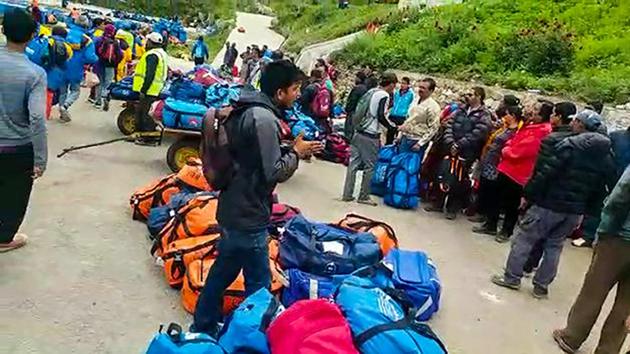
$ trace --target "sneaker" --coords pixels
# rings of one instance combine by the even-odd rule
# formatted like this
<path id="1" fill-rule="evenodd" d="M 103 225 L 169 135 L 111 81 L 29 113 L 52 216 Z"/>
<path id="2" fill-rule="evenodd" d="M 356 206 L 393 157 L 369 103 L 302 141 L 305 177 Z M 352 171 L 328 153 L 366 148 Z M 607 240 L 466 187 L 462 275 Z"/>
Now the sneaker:
<path id="1" fill-rule="evenodd" d="M 340 197 L 342 198 L 338 198 L 337 200 L 343 202 L 352 202 L 356 200 L 354 197 L 350 197 L 346 198 L 347 197 Z"/>
<path id="2" fill-rule="evenodd" d="M 579 238 L 574 240 L 570 243 L 575 247 L 582 248 L 591 248 L 593 243 L 592 241 L 586 240 L 583 238 Z"/>
<path id="3" fill-rule="evenodd" d="M 532 292 L 532 296 L 537 299 L 547 299 L 548 297 L 548 289 L 534 284 L 534 286 Z"/>
<path id="4" fill-rule="evenodd" d="M 94 108 L 99 109 L 99 110 L 102 109 L 103 104 L 101 103 L 103 102 L 96 102 L 93 104 Z"/>
<path id="5" fill-rule="evenodd" d="M 472 233 L 483 234 L 493 236 L 497 236 L 496 226 L 495 228 L 489 227 L 486 223 L 482 225 L 476 226 L 472 228 Z"/>
<path id="6" fill-rule="evenodd" d="M 60 115 L 59 120 L 64 123 L 67 123 L 71 121 L 71 118 L 69 113 L 67 109 L 63 107 L 60 107 L 59 112 L 60 110 Z"/>
<path id="7" fill-rule="evenodd" d="M 458 213 L 454 212 L 447 211 L 445 214 L 445 218 L 448 220 L 455 220 L 457 218 L 457 214 Z"/>
<path id="8" fill-rule="evenodd" d="M 500 233 L 495 237 L 495 241 L 499 243 L 506 243 L 510 241 L 510 236 L 504 233 Z"/>
<path id="9" fill-rule="evenodd" d="M 530 271 L 524 270 L 523 273 L 523 277 L 526 278 L 530 278 L 534 275 L 535 271 L 534 270 Z"/>
<path id="10" fill-rule="evenodd" d="M 93 98 L 90 98 L 90 96 L 87 100 L 87 102 L 91 104 L 95 104 L 96 102 L 97 101 Z"/>
<path id="11" fill-rule="evenodd" d="M 427 212 L 443 212 L 443 208 L 434 206 L 435 205 L 430 205 L 428 206 L 427 206 L 423 209 Z"/>
<path id="12" fill-rule="evenodd" d="M 27 235 L 23 234 L 15 234 L 12 241 L 8 243 L 0 243 L 0 253 L 8 252 L 22 247 L 26 245 L 28 239 Z"/>
<path id="13" fill-rule="evenodd" d="M 379 204 L 369 198 L 366 199 L 361 199 L 357 200 L 357 203 L 372 206 L 376 206 Z"/>
<path id="14" fill-rule="evenodd" d="M 104 100 L 103 102 L 103 106 L 102 108 L 104 112 L 105 110 L 105 112 L 109 111 L 109 100 Z"/>
<path id="15" fill-rule="evenodd" d="M 519 290 L 520 288 L 520 283 L 513 283 L 506 281 L 503 275 L 495 275 L 491 277 L 491 281 L 496 285 L 514 290 Z"/>
<path id="16" fill-rule="evenodd" d="M 553 338 L 561 350 L 565 352 L 566 353 L 572 354 L 578 351 L 577 350 L 573 348 L 564 340 L 563 335 L 563 331 L 561 330 L 554 330 L 552 333 Z"/>
<path id="17" fill-rule="evenodd" d="M 478 214 L 470 217 L 468 217 L 468 219 L 469 221 L 473 223 L 485 223 L 486 221 L 486 217 L 482 215 Z"/>

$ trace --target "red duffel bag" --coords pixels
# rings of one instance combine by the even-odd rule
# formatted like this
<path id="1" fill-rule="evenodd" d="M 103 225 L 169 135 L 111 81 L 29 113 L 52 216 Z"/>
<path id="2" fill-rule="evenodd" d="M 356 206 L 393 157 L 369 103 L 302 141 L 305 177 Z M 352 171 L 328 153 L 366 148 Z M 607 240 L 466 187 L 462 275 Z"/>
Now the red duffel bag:
<path id="1" fill-rule="evenodd" d="M 340 354 L 360 354 L 354 346 L 350 327 L 338 306 L 328 300 L 322 299 L 302 300 L 295 303 L 281 314 L 272 322 L 267 331 L 268 342 L 272 353 L 311 354 L 331 353 Z"/>

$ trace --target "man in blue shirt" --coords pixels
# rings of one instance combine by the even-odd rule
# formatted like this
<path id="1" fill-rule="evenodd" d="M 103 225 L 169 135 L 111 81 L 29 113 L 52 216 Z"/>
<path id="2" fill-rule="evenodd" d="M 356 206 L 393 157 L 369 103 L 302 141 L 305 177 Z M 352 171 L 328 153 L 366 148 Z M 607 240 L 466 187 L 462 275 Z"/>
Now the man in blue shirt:
<path id="1" fill-rule="evenodd" d="M 404 76 L 401 80 L 400 88 L 394 92 L 393 101 L 393 106 L 390 112 L 389 118 L 396 126 L 387 130 L 386 143 L 388 145 L 393 143 L 397 133 L 397 127 L 403 124 L 406 119 L 407 119 L 410 107 L 414 100 L 414 93 L 410 86 L 410 78 Z"/>
<path id="2" fill-rule="evenodd" d="M 199 36 L 192 48 L 192 55 L 195 65 L 203 65 L 208 58 L 209 60 L 209 50 L 207 46 L 204 41 L 203 36 Z"/>

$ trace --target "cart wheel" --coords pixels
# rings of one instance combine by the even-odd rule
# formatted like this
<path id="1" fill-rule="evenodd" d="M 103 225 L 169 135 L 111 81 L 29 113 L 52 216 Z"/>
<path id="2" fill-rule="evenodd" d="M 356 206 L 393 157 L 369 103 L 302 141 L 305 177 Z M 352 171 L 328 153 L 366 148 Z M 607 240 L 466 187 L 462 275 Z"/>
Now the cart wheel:
<path id="1" fill-rule="evenodd" d="M 174 172 L 178 172 L 186 163 L 189 158 L 200 158 L 199 146 L 200 142 L 198 139 L 182 138 L 173 143 L 169 148 L 167 152 L 167 163 L 170 169 Z"/>
<path id="2" fill-rule="evenodd" d="M 132 134 L 136 132 L 135 111 L 135 105 L 128 105 L 125 109 L 120 112 L 117 119 L 117 125 L 121 133 L 127 136 Z"/>

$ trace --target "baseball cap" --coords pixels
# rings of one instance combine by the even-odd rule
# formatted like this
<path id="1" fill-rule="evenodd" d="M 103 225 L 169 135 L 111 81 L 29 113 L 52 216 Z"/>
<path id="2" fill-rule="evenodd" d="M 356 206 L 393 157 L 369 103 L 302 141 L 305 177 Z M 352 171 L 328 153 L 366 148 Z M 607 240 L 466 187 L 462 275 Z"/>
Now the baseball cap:
<path id="1" fill-rule="evenodd" d="M 593 132 L 598 130 L 602 124 L 602 119 L 599 114 L 592 110 L 586 109 L 574 116 L 574 118 L 582 123 L 588 131 L 593 131 Z"/>
<path id="2" fill-rule="evenodd" d="M 148 35 L 147 36 L 146 38 L 150 41 L 157 44 L 163 44 L 163 39 L 162 35 L 156 32 L 153 32 Z"/>

